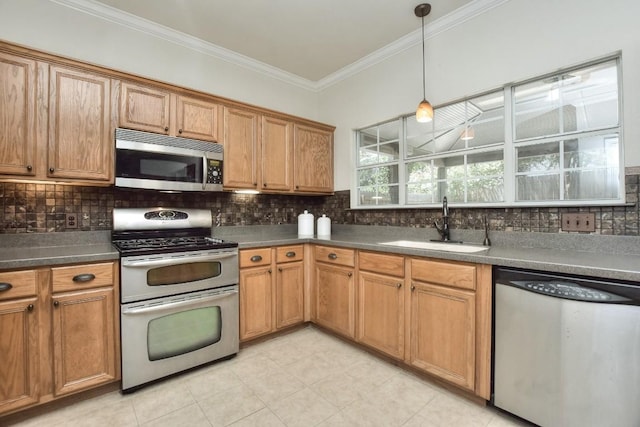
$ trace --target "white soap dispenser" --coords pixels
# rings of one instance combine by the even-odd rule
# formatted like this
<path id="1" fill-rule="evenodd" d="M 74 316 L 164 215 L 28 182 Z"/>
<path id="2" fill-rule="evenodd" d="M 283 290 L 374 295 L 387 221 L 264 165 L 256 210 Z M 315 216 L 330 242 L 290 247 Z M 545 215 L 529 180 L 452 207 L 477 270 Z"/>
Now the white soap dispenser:
<path id="1" fill-rule="evenodd" d="M 298 215 L 298 238 L 312 238 L 314 235 L 314 216 L 305 209 L 303 213 Z"/>
<path id="2" fill-rule="evenodd" d="M 318 239 L 327 239 L 327 240 L 331 238 L 331 219 L 324 214 L 323 213 L 322 217 L 318 218 L 317 223 L 317 235 Z"/>

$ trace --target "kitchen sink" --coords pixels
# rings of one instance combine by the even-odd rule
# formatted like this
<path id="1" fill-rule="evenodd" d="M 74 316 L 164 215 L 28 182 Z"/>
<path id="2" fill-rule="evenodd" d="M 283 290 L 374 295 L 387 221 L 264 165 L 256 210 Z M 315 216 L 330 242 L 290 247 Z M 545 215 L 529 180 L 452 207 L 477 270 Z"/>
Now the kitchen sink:
<path id="1" fill-rule="evenodd" d="M 488 247 L 469 244 L 448 242 L 428 241 L 395 240 L 397 241 L 380 242 L 380 244 L 394 246 L 412 248 L 441 251 L 465 253 L 472 253 L 485 251 L 489 249 Z"/>

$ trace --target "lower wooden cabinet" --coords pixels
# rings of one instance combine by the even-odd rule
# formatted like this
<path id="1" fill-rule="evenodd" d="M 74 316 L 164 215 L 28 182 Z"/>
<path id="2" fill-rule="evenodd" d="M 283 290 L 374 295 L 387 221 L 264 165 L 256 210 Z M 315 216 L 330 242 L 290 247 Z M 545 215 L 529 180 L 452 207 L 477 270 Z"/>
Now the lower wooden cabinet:
<path id="1" fill-rule="evenodd" d="M 119 348 L 118 262 L 113 262 L 100 263 L 7 272 L 0 272 L 0 337 L 0 415 L 8 413 L 87 389 L 119 380 L 120 375 Z"/>
<path id="2" fill-rule="evenodd" d="M 29 298 L 9 301 L 0 301 L 0 414 L 16 410 L 37 403 L 39 399 L 38 346 L 38 306 L 36 298 Z M 0 282 L 5 283 L 2 277 L 0 272 Z"/>
<path id="3" fill-rule="evenodd" d="M 294 245 L 271 248 L 245 249 L 240 251 L 240 341 L 246 341 L 304 322 L 304 280 L 303 245 Z"/>
<path id="4" fill-rule="evenodd" d="M 409 364 L 453 383 L 473 391 L 475 386 L 475 296 L 473 292 L 418 282 L 413 282 L 411 289 L 411 319 L 410 323 L 411 337 Z"/>

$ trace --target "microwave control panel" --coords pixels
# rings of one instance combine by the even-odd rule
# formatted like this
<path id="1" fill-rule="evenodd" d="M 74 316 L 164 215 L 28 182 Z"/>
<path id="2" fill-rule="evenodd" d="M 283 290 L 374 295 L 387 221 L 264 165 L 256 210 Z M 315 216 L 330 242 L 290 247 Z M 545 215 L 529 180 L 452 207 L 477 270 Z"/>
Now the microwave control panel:
<path id="1" fill-rule="evenodd" d="M 222 184 L 222 161 L 218 160 L 208 159 L 207 176 L 207 184 Z"/>

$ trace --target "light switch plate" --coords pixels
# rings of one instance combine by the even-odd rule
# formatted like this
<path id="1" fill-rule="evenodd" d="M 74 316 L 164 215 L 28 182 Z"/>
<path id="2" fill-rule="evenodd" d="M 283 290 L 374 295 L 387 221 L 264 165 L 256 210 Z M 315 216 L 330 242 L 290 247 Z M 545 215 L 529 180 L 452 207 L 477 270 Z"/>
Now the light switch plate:
<path id="1" fill-rule="evenodd" d="M 562 231 L 587 232 L 595 232 L 595 213 L 563 213 L 561 216 L 561 227 Z"/>

